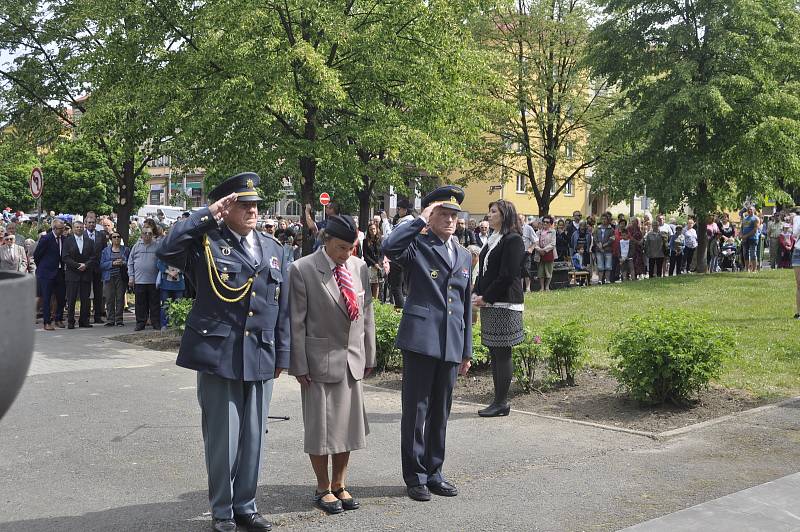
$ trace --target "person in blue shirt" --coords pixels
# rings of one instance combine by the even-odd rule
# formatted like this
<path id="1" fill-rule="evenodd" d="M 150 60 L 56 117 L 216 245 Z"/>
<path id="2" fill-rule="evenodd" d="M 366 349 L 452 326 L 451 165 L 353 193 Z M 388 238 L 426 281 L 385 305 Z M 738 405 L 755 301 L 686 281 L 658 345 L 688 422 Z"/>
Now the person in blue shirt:
<path id="1" fill-rule="evenodd" d="M 160 314 L 162 327 L 167 327 L 168 321 L 166 309 L 168 300 L 176 300 L 183 297 L 185 289 L 185 285 L 184 274 L 178 269 L 165 263 L 159 259 L 157 265 L 159 272 L 159 283 L 161 310 Z"/>
<path id="2" fill-rule="evenodd" d="M 752 203 L 746 206 L 746 214 L 742 220 L 740 236 L 742 241 L 744 260 L 747 271 L 753 273 L 756 271 L 756 266 L 758 257 L 759 235 L 760 220 L 755 213 L 755 207 Z"/>

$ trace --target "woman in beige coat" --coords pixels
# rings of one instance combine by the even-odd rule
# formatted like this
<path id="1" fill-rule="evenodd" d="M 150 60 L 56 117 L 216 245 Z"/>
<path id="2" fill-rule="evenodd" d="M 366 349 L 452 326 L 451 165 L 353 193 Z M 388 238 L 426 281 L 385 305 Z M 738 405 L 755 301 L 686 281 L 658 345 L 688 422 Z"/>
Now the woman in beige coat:
<path id="1" fill-rule="evenodd" d="M 315 253 L 295 261 L 290 270 L 291 355 L 289 372 L 300 382 L 304 425 L 304 449 L 309 455 L 317 481 L 317 489 L 314 497 L 315 505 L 330 514 L 359 508 L 359 504 L 344 487 L 350 451 L 365 448 L 368 429 L 361 381 L 375 366 L 375 334 L 368 268 L 365 261 L 351 255 L 357 240 L 357 229 L 351 217 L 338 215 L 330 218 L 323 237 L 324 245 Z M 329 455 L 333 474 L 328 471 Z"/>

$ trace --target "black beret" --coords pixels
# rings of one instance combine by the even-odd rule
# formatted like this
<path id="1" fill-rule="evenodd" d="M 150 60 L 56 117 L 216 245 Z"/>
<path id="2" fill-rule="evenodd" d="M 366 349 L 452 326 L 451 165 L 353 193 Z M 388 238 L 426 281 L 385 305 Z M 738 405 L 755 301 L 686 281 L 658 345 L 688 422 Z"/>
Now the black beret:
<path id="1" fill-rule="evenodd" d="M 325 230 L 326 234 L 351 243 L 355 242 L 357 235 L 357 226 L 350 215 L 334 215 L 329 218 Z"/>
<path id="2" fill-rule="evenodd" d="M 207 194 L 210 202 L 215 202 L 224 197 L 234 192 L 238 194 L 237 201 L 262 201 L 256 188 L 260 184 L 260 179 L 258 175 L 252 172 L 244 172 L 226 179 L 211 191 Z"/>
<path id="3" fill-rule="evenodd" d="M 463 202 L 465 194 L 463 188 L 453 185 L 446 185 L 438 188 L 428 194 L 422 199 L 421 204 L 423 209 L 433 202 L 442 201 L 442 207 L 451 209 L 461 211 L 460 204 Z"/>
<path id="4" fill-rule="evenodd" d="M 397 208 L 403 208 L 407 210 L 412 210 L 412 205 L 409 200 L 408 200 L 404 198 L 399 200 L 397 204 Z"/>

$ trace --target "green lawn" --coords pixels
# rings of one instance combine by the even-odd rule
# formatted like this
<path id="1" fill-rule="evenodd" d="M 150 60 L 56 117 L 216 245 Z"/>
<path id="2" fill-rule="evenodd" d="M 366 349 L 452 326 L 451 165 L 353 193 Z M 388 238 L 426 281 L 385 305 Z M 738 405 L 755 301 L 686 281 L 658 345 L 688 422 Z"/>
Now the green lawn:
<path id="1" fill-rule="evenodd" d="M 607 346 L 614 333 L 631 316 L 665 308 L 704 313 L 713 321 L 727 326 L 734 332 L 736 340 L 718 383 L 728 387 L 746 389 L 761 397 L 800 396 L 800 320 L 794 320 L 795 281 L 793 270 L 776 270 L 756 274 L 738 273 L 720 273 L 712 275 L 692 275 L 586 288 L 575 288 L 527 295 L 525 319 L 535 332 L 556 318 L 578 317 L 589 330 L 590 364 L 605 368 L 610 362 Z"/>

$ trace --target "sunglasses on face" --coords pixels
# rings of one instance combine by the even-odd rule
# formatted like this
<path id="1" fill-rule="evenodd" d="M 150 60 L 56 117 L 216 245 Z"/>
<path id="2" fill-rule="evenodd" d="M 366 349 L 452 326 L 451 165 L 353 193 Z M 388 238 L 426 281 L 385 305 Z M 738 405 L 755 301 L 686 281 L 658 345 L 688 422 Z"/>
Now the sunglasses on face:
<path id="1" fill-rule="evenodd" d="M 142 235 L 153 235 L 153 232 L 149 231 L 144 231 L 146 232 L 142 232 Z"/>
<path id="2" fill-rule="evenodd" d="M 117 239 L 121 238 L 120 235 L 112 235 L 111 238 L 113 239 Z M 148 233 L 151 234 L 153 233 Z"/>

